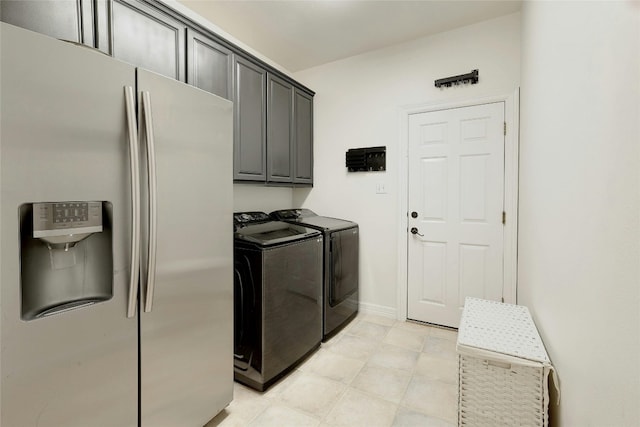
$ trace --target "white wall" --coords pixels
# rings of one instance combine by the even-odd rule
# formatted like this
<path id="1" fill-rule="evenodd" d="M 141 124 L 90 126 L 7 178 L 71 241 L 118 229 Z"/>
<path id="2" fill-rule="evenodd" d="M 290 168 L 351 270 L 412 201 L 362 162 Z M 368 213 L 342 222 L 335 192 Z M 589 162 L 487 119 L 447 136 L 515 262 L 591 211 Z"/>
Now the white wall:
<path id="1" fill-rule="evenodd" d="M 234 212 L 247 211 L 262 211 L 268 213 L 274 210 L 292 208 L 298 206 L 293 206 L 292 195 L 292 189 L 285 187 L 270 187 L 262 185 L 248 184 L 234 184 Z"/>
<path id="2" fill-rule="evenodd" d="M 503 17 L 324 65 L 293 74 L 295 78 L 317 92 L 314 101 L 314 124 L 315 185 L 313 189 L 294 189 L 293 204 L 310 208 L 321 214 L 354 220 L 361 225 L 361 300 L 363 308 L 395 316 L 397 287 L 398 179 L 407 170 L 399 170 L 399 156 L 407 156 L 398 150 L 400 129 L 399 116 L 402 107 L 416 104 L 437 103 L 511 93 L 519 86 L 520 66 L 520 13 Z M 346 173 L 345 154 L 348 148 L 387 146 L 387 172 Z M 434 87 L 434 79 L 470 72 L 477 68 L 480 73 L 480 84 L 441 90 Z M 387 194 L 375 194 L 378 183 L 385 184 Z"/>
<path id="3" fill-rule="evenodd" d="M 519 294 L 519 302 L 530 308 L 560 378 L 562 404 L 551 414 L 555 426 L 640 426 L 640 420 L 640 116 L 640 32 L 640 3 L 625 2 L 526 2 L 523 7 L 520 173 Z"/>

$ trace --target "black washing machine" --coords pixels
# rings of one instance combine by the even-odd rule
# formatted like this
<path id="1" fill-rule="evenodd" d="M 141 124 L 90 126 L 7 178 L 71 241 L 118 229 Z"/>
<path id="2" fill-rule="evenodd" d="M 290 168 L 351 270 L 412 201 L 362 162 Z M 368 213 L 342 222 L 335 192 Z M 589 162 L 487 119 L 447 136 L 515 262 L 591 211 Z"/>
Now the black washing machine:
<path id="1" fill-rule="evenodd" d="M 234 380 L 263 392 L 272 384 L 291 370 L 308 355 L 319 347 L 322 339 L 322 276 L 323 236 L 319 231 L 299 225 L 276 221 L 263 212 L 234 213 L 234 261 L 235 267 L 234 290 L 234 331 Z"/>
<path id="2" fill-rule="evenodd" d="M 357 223 L 351 221 L 321 216 L 308 209 L 287 209 L 273 212 L 269 214 L 275 219 L 316 229 L 323 232 L 324 240 L 323 307 L 323 341 L 327 340 L 338 332 L 355 317 L 358 311 L 359 297 L 359 228 Z"/>

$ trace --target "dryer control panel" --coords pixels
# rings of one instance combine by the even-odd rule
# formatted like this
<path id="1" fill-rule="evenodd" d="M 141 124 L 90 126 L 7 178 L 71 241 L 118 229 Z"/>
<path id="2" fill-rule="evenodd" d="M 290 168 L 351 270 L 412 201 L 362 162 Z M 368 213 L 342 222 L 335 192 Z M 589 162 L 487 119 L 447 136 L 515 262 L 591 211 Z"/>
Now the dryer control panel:
<path id="1" fill-rule="evenodd" d="M 309 209 L 299 208 L 301 209 L 292 209 L 280 210 L 272 212 L 271 216 L 278 220 L 293 220 L 310 217 L 317 216 L 314 212 Z"/>

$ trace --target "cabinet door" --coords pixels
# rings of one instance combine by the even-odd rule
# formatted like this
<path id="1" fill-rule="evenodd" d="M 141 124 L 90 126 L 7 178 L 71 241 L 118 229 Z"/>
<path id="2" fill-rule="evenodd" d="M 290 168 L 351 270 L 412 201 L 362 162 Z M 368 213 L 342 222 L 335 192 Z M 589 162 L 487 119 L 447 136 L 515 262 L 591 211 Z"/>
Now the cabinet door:
<path id="1" fill-rule="evenodd" d="M 185 40 L 186 26 L 178 21 L 149 6 L 133 0 L 97 0 L 97 47 L 114 57 L 149 70 L 185 82 Z"/>
<path id="2" fill-rule="evenodd" d="M 293 182 L 294 134 L 293 125 L 293 97 L 294 89 L 292 85 L 273 75 L 268 73 L 267 110 L 267 182 Z"/>
<path id="3" fill-rule="evenodd" d="M 7 23 L 24 28 L 56 38 L 84 44 L 94 46 L 93 4 L 92 0 L 60 1 L 51 1 L 1 0 L 0 5 L 0 20 Z"/>
<path id="4" fill-rule="evenodd" d="M 235 90 L 234 103 L 234 179 L 242 181 L 266 181 L 266 102 L 265 98 L 266 90 L 266 70 L 246 59 L 236 55 L 234 59 Z"/>
<path id="5" fill-rule="evenodd" d="M 295 139 L 295 152 L 294 183 L 305 184 L 313 184 L 313 97 L 305 92 L 296 89 L 294 100 L 294 117 Z"/>
<path id="6" fill-rule="evenodd" d="M 232 97 L 232 79 L 233 65 L 232 60 L 233 56 L 231 51 L 213 40 L 191 29 L 187 29 L 187 83 L 209 92 L 230 100 Z"/>

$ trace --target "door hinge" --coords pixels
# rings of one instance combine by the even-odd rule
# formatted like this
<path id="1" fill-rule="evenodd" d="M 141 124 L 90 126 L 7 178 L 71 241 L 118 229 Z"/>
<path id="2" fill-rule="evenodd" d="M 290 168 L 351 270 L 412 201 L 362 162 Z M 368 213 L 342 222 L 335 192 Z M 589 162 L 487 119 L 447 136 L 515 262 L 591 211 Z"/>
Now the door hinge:
<path id="1" fill-rule="evenodd" d="M 504 126 L 503 127 L 503 132 L 506 137 L 507 131 L 507 126 L 506 122 L 503 122 Z"/>
<path id="2" fill-rule="evenodd" d="M 502 213 L 502 224 L 505 225 L 506 223 L 506 213 L 504 210 Z"/>

